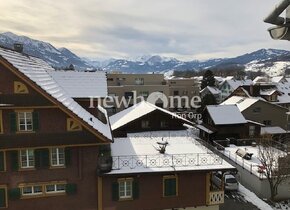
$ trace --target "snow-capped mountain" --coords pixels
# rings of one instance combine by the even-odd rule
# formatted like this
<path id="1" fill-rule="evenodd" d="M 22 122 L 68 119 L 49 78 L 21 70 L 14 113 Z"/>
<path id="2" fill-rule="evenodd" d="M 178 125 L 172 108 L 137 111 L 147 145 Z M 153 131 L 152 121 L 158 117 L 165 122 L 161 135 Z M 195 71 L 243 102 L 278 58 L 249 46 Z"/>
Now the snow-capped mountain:
<path id="1" fill-rule="evenodd" d="M 14 43 L 22 43 L 24 46 L 24 53 L 34 56 L 38 57 L 46 61 L 51 65 L 58 68 L 63 68 L 68 67 L 71 63 L 77 68 L 81 69 L 85 69 L 92 68 L 92 66 L 86 62 L 66 48 L 62 48 L 58 49 L 53 46 L 49 43 L 32 39 L 28 37 L 24 36 L 19 36 L 10 32 L 0 33 L 0 45 L 9 48 L 13 48 Z"/>
<path id="2" fill-rule="evenodd" d="M 263 71 L 270 75 L 281 75 L 286 69 L 290 69 L 290 51 L 271 49 L 263 49 L 232 58 L 225 58 L 211 59 L 203 61 L 194 60 L 190 61 L 183 61 L 170 57 L 165 57 L 158 55 L 145 55 L 129 59 L 117 59 L 113 58 L 105 60 L 101 59 L 97 59 L 81 58 L 66 48 L 60 48 L 58 49 L 49 43 L 28 38 L 30 37 L 19 36 L 10 32 L 7 32 L 0 34 L 0 45 L 10 48 L 13 48 L 13 43 L 23 43 L 25 53 L 39 57 L 46 61 L 53 66 L 59 68 L 64 68 L 72 64 L 78 69 L 90 69 L 94 68 L 101 69 L 108 71 L 120 71 L 128 73 L 140 73 L 157 72 L 162 73 L 171 72 L 175 70 L 197 70 L 206 69 L 210 68 L 215 69 L 232 68 L 244 66 L 246 71 Z"/>
<path id="3" fill-rule="evenodd" d="M 130 73 L 162 72 L 166 72 L 174 70 L 198 70 L 211 68 L 213 69 L 217 68 L 219 69 L 232 67 L 239 66 L 244 66 L 245 70 L 252 71 L 263 71 L 271 75 L 278 75 L 284 72 L 285 69 L 290 68 L 289 61 L 290 63 L 290 53 L 289 51 L 273 49 L 262 49 L 257 51 L 232 58 L 227 58 L 211 59 L 203 61 L 194 60 L 190 61 L 181 61 L 174 58 L 162 57 L 157 55 L 149 56 L 144 56 L 136 58 L 136 60 L 130 59 L 117 59 L 110 62 L 106 65 L 102 67 L 108 71 L 115 70 Z"/>

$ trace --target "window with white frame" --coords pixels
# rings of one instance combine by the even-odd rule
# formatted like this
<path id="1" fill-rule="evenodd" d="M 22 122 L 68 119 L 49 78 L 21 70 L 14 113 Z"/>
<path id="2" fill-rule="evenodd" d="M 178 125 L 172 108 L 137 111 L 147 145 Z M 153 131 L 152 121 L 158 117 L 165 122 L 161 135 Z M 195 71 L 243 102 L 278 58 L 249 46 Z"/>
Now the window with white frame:
<path id="1" fill-rule="evenodd" d="M 18 112 L 18 130 L 21 131 L 32 131 L 33 129 L 33 121 L 32 112 Z"/>
<path id="2" fill-rule="evenodd" d="M 119 198 L 122 199 L 129 199 L 133 197 L 133 192 L 132 194 L 133 189 L 132 185 L 133 181 L 132 179 L 121 179 L 117 182 L 119 182 Z"/>
<path id="3" fill-rule="evenodd" d="M 50 153 L 51 161 L 51 166 L 64 166 L 65 164 L 65 149 L 63 148 L 53 148 L 50 150 L 51 154 Z"/>
<path id="4" fill-rule="evenodd" d="M 45 185 L 45 192 L 48 193 L 65 193 L 65 189 L 66 185 L 64 184 L 47 184 L 49 185 Z"/>
<path id="5" fill-rule="evenodd" d="M 36 185 L 32 186 L 25 186 L 21 187 L 21 192 L 22 196 L 26 196 L 41 195 L 43 193 L 43 189 L 42 185 Z"/>
<path id="6" fill-rule="evenodd" d="M 33 168 L 35 163 L 34 158 L 34 150 L 32 149 L 23 149 L 25 150 L 20 150 L 21 168 Z"/>

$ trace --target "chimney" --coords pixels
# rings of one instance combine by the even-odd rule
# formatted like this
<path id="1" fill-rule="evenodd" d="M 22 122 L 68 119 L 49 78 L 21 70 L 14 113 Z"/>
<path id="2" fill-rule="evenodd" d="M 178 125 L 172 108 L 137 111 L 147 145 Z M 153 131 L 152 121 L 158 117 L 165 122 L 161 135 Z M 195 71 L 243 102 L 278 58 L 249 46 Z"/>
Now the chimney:
<path id="1" fill-rule="evenodd" d="M 254 88 L 252 84 L 250 86 L 250 96 L 254 96 Z"/>
<path id="2" fill-rule="evenodd" d="M 17 52 L 22 53 L 23 51 L 23 44 L 19 43 L 14 43 L 14 50 Z"/>

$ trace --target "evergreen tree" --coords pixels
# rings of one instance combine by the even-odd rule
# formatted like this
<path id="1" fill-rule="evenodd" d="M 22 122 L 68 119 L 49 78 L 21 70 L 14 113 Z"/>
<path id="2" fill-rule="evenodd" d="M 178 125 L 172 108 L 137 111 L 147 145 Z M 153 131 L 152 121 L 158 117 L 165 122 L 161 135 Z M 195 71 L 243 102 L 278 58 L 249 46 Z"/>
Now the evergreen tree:
<path id="1" fill-rule="evenodd" d="M 206 70 L 203 76 L 203 78 L 201 84 L 201 90 L 208 86 L 214 87 L 215 85 L 215 80 L 213 72 L 210 70 Z"/>

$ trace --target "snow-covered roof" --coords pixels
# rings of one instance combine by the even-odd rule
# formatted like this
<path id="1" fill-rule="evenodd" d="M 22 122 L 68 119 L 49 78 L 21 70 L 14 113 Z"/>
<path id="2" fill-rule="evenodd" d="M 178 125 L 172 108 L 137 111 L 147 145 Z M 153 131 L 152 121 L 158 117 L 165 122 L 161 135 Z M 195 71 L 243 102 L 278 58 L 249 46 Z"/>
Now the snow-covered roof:
<path id="1" fill-rule="evenodd" d="M 237 105 L 238 109 L 239 107 L 240 112 L 241 112 L 248 108 L 260 100 L 262 99 L 258 98 L 250 98 L 238 96 L 232 96 L 222 103 L 220 104 L 223 105 Z"/>
<path id="2" fill-rule="evenodd" d="M 238 124 L 243 124 L 248 122 L 246 120 L 236 105 L 210 105 L 206 107 L 210 116 L 213 121 L 215 125 L 219 125 Z"/>
<path id="3" fill-rule="evenodd" d="M 277 77 L 272 77 L 271 80 L 272 82 L 277 83 L 281 82 L 284 78 L 283 76 L 275 76 Z"/>
<path id="4" fill-rule="evenodd" d="M 106 77 L 106 73 L 102 71 L 94 72 L 69 71 L 50 71 L 49 73 L 56 82 L 73 98 L 78 98 L 101 97 L 106 97 L 108 94 L 107 81 Z"/>
<path id="5" fill-rule="evenodd" d="M 239 86 L 248 85 L 252 85 L 253 83 L 253 81 L 249 79 L 243 80 L 228 79 L 224 80 L 229 84 L 232 89 L 233 90 L 237 89 Z"/>
<path id="6" fill-rule="evenodd" d="M 256 84 L 257 83 L 269 83 L 270 81 L 268 77 L 262 76 L 258 76 L 252 81 Z"/>
<path id="7" fill-rule="evenodd" d="M 234 170 L 234 167 L 220 157 L 199 143 L 193 136 L 189 130 L 185 130 L 181 131 L 161 131 L 137 133 L 128 134 L 128 137 L 124 138 L 116 138 L 114 142 L 111 145 L 111 152 L 113 159 L 113 170 L 109 174 L 147 173 L 182 171 L 205 170 Z M 167 142 L 168 144 L 166 148 L 165 154 L 161 154 L 158 150 L 159 146 L 157 142 Z"/>
<path id="8" fill-rule="evenodd" d="M 275 103 L 278 104 L 290 103 L 290 81 L 287 77 L 285 80 L 285 81 L 277 83 L 276 82 L 276 87 L 277 89 L 281 94 L 278 95 L 278 102 Z"/>
<path id="9" fill-rule="evenodd" d="M 264 134 L 285 134 L 286 132 L 285 130 L 278 126 L 271 126 L 267 127 L 263 127 L 261 128 L 261 132 L 262 136 Z"/>
<path id="10" fill-rule="evenodd" d="M 202 130 L 207 133 L 210 134 L 214 133 L 214 131 L 208 128 L 204 125 L 202 124 L 197 124 L 199 125 L 195 125 L 195 127 L 201 130 Z"/>
<path id="11" fill-rule="evenodd" d="M 200 91 L 201 93 L 207 90 L 211 93 L 211 94 L 216 95 L 220 94 L 221 92 L 218 88 L 209 86 L 206 87 L 202 90 Z"/>
<path id="12" fill-rule="evenodd" d="M 82 107 L 70 97 L 68 93 L 52 78 L 48 72 L 55 70 L 44 61 L 38 58 L 19 53 L 18 52 L 6 49 L 0 47 L 0 56 L 12 65 L 20 72 L 22 73 L 53 98 L 59 102 L 68 110 L 69 110 L 87 124 L 103 135 L 108 139 L 112 139 L 109 123 L 105 124 L 99 120 Z M 100 111 L 102 111 L 107 117 L 106 111 L 99 107 Z"/>
<path id="13" fill-rule="evenodd" d="M 276 92 L 278 90 L 274 89 L 271 89 L 267 90 L 260 90 L 260 95 L 263 96 L 269 96 Z"/>
<path id="14" fill-rule="evenodd" d="M 156 110 L 158 110 L 170 115 L 171 115 L 175 118 L 180 119 L 186 122 L 187 123 L 191 124 L 193 123 L 179 116 L 174 113 L 164 109 L 156 106 L 148 102 L 144 101 L 143 101 L 139 103 L 122 111 L 115 114 L 110 117 L 111 126 L 112 130 L 115 130 L 125 125 L 150 113 Z"/>

